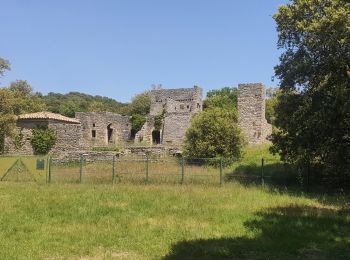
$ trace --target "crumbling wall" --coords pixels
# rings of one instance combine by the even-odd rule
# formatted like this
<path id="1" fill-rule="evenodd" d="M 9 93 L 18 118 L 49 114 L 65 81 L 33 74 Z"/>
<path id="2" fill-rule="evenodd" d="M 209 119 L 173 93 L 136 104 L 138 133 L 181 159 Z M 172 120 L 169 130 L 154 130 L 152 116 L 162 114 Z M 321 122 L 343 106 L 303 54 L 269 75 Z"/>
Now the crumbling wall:
<path id="1" fill-rule="evenodd" d="M 271 135 L 272 131 L 272 126 L 268 124 L 265 118 L 265 87 L 260 83 L 256 83 L 252 84 L 239 84 L 238 89 L 238 104 L 239 120 L 239 124 L 246 138 L 247 143 L 256 144 L 262 143 L 267 141 L 267 137 Z"/>
<path id="2" fill-rule="evenodd" d="M 151 98 L 151 103 L 150 114 L 147 118 L 146 122 L 140 131 L 136 134 L 135 143 L 139 143 L 141 141 L 149 144 L 153 144 L 152 137 L 152 133 L 154 130 L 154 117 L 163 113 L 164 117 L 163 124 L 160 130 L 161 140 L 161 144 L 173 146 L 181 146 L 185 138 L 185 134 L 191 123 L 191 120 L 194 115 L 202 111 L 202 88 L 195 86 L 192 88 L 166 89 L 152 90 L 150 94 Z"/>
<path id="3" fill-rule="evenodd" d="M 190 127 L 193 114 L 189 113 L 168 113 L 164 119 L 164 123 L 163 140 L 162 144 L 173 146 L 178 146 L 182 144 L 185 138 L 185 134 L 188 128 Z"/>
<path id="4" fill-rule="evenodd" d="M 116 144 L 125 142 L 129 141 L 130 136 L 131 132 L 131 120 L 130 116 L 124 116 L 117 114 L 109 112 L 77 112 L 75 116 L 82 124 L 83 141 L 88 147 L 116 145 Z M 112 129 L 112 133 L 109 136 L 108 129 Z"/>
<path id="5" fill-rule="evenodd" d="M 5 137 L 5 153 L 12 155 L 33 155 L 34 153 L 31 143 L 32 134 L 32 130 L 39 127 L 47 127 L 51 128 L 55 130 L 57 139 L 55 145 L 51 149 L 49 153 L 52 154 L 58 154 L 70 151 L 78 151 L 85 148 L 84 144 L 82 141 L 82 133 L 80 124 L 74 124 L 42 120 L 43 121 L 33 120 L 27 120 L 23 121 L 17 121 L 15 131 L 17 135 L 22 133 L 21 145 L 16 147 L 15 142 L 9 137 Z"/>

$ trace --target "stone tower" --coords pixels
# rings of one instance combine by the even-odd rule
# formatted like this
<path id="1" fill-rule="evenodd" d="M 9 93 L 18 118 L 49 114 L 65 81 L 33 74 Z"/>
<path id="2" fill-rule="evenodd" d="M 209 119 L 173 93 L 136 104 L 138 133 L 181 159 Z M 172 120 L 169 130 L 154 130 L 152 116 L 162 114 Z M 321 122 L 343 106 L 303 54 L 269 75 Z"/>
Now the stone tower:
<path id="1" fill-rule="evenodd" d="M 267 137 L 271 135 L 272 131 L 272 126 L 268 124 L 265 118 L 265 87 L 260 83 L 256 83 L 252 84 L 238 84 L 238 102 L 239 124 L 246 138 L 246 141 L 251 144 L 259 144 L 267 141 Z"/>

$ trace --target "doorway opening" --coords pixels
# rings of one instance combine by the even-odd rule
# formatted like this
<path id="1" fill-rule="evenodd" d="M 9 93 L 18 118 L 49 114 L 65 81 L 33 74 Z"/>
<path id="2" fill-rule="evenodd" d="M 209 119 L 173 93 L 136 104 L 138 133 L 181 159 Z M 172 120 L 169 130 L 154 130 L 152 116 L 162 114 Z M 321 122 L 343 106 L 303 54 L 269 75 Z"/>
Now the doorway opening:
<path id="1" fill-rule="evenodd" d="M 152 143 L 155 144 L 160 144 L 161 140 L 161 138 L 160 131 L 158 130 L 154 130 L 152 133 Z"/>
<path id="2" fill-rule="evenodd" d="M 109 124 L 107 127 L 107 137 L 108 143 L 113 143 L 113 130 L 112 126 L 111 128 L 112 124 Z"/>

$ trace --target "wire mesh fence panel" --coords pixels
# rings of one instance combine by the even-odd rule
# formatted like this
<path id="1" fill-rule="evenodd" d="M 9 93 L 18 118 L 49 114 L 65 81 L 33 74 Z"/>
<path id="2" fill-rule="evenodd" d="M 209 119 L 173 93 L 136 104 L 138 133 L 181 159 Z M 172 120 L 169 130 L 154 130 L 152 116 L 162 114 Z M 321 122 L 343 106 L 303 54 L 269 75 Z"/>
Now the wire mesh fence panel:
<path id="1" fill-rule="evenodd" d="M 73 159 L 67 162 L 62 162 L 58 159 L 52 158 L 51 161 L 49 173 L 49 182 L 56 183 L 78 183 L 80 182 L 81 170 L 81 163 L 82 163 L 80 159 Z"/>
<path id="2" fill-rule="evenodd" d="M 103 184 L 112 183 L 113 175 L 113 157 L 105 157 L 105 158 L 97 160 L 90 161 L 85 159 L 82 168 L 82 181 L 85 183 L 94 183 L 98 184 L 99 183 Z"/>
<path id="3" fill-rule="evenodd" d="M 190 159 L 186 158 L 185 161 L 185 170 L 184 168 L 185 173 L 184 182 L 187 183 L 214 183 L 218 184 L 222 182 L 223 177 L 220 173 L 220 163 L 220 159 L 201 158 L 195 159 Z"/>
<path id="4" fill-rule="evenodd" d="M 134 182 L 138 183 L 145 182 L 147 178 L 147 160 L 145 159 L 126 159 L 122 158 L 124 159 L 117 159 L 115 163 L 115 181 L 118 182 Z"/>
<path id="5" fill-rule="evenodd" d="M 46 182 L 48 168 L 47 163 L 48 161 L 46 156 L 22 156 L 18 157 L 0 157 L 0 181 L 15 181 L 20 182 L 25 181 Z"/>
<path id="6" fill-rule="evenodd" d="M 159 158 L 161 159 L 149 159 L 148 162 L 148 172 L 147 181 L 153 183 L 158 183 L 158 182 L 162 183 L 166 182 L 167 183 L 182 183 L 183 176 L 182 173 L 182 163 L 181 159 L 171 158 L 163 159 Z"/>

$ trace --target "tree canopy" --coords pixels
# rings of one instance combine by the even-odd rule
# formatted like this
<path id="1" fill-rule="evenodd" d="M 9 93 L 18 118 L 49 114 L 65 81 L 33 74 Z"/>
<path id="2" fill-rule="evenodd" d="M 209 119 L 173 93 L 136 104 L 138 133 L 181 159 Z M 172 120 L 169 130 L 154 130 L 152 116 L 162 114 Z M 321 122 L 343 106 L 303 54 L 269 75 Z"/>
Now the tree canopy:
<path id="1" fill-rule="evenodd" d="M 280 130 L 273 135 L 273 151 L 281 154 L 283 160 L 292 162 L 305 163 L 317 166 L 321 171 L 323 175 L 330 175 L 343 178 L 350 175 L 350 45 L 350 4 L 348 0 L 294 0 L 289 4 L 281 6 L 278 12 L 274 17 L 277 23 L 278 39 L 278 47 L 284 50 L 280 58 L 280 63 L 275 69 L 276 76 L 280 81 L 281 94 L 276 109 L 276 125 Z"/>
<path id="2" fill-rule="evenodd" d="M 224 88 L 217 90 L 212 90 L 207 93 L 207 98 L 204 103 L 204 111 L 193 118 L 190 128 L 187 130 L 184 147 L 184 154 L 189 157 L 196 158 L 211 158 L 224 157 L 226 163 L 230 163 L 241 157 L 241 149 L 243 145 L 243 138 L 238 124 L 237 103 L 237 96 L 238 92 L 237 88 L 224 87 Z"/>

